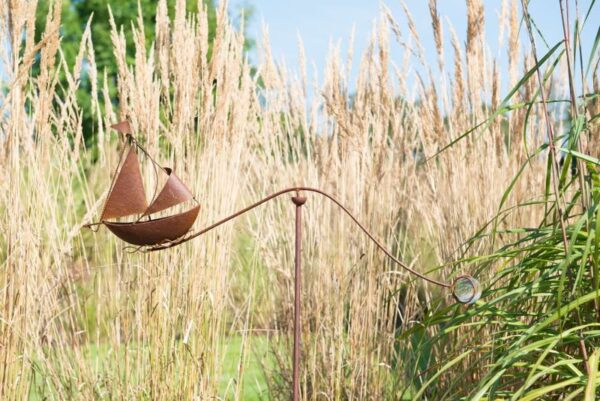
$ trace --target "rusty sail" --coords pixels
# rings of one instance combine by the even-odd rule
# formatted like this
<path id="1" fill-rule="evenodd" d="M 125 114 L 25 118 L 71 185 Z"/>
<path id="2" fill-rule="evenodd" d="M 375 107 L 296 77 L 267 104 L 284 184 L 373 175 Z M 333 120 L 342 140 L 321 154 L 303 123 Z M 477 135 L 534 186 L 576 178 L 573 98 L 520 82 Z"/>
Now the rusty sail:
<path id="1" fill-rule="evenodd" d="M 169 176 L 163 187 L 148 205 L 138 159 L 136 149 L 144 150 L 131 135 L 131 126 L 126 120 L 112 126 L 112 128 L 126 135 L 129 139 L 130 147 L 120 167 L 116 172 L 102 211 L 99 224 L 103 224 L 118 237 L 124 241 L 137 246 L 151 246 L 168 243 L 181 238 L 188 232 L 195 221 L 199 212 L 200 204 L 180 213 L 154 219 L 150 215 L 160 212 L 193 199 L 193 195 L 187 187 L 174 173 L 170 168 L 157 167 Z M 141 216 L 134 221 L 121 222 L 114 220 L 124 217 Z"/>

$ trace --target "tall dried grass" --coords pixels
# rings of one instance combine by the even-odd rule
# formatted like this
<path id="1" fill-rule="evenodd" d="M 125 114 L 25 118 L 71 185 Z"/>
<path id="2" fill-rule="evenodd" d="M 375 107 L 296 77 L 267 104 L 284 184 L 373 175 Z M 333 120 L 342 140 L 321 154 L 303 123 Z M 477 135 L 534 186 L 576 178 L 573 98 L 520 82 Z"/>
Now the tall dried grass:
<path id="1" fill-rule="evenodd" d="M 464 47 L 451 27 L 438 14 L 435 0 L 429 1 L 439 64 L 428 66 L 413 18 L 405 6 L 408 34 L 400 30 L 401 23 L 384 8 L 361 60 L 355 84 L 350 83 L 350 61 L 333 48 L 321 82 L 308 82 L 304 62 L 295 73 L 274 62 L 265 36 L 254 73 L 243 51 L 244 38 L 228 19 L 226 1 L 219 7 L 215 40 L 209 45 L 207 11 L 200 5 L 197 13 L 186 15 L 184 2 L 178 1 L 174 17 L 168 15 L 165 0 L 158 1 L 155 43 L 145 43 L 141 18 L 134 25 L 135 63 L 127 64 L 123 28 L 108 20 L 89 23 L 111 24 L 118 71 L 97 71 L 89 25 L 85 31 L 76 65 L 66 65 L 60 51 L 60 5 L 52 7 L 41 42 L 33 42 L 36 1 L 2 3 L 0 10 L 2 36 L 10 40 L 11 53 L 0 47 L 9 76 L 7 90 L 0 94 L 1 165 L 5 177 L 0 183 L 0 261 L 0 399 L 21 399 L 36 395 L 54 399 L 205 399 L 222 396 L 243 400 L 243 374 L 252 332 L 269 331 L 271 355 L 263 356 L 270 397 L 288 400 L 291 377 L 289 350 L 293 293 L 293 207 L 287 199 L 271 203 L 236 224 L 227 225 L 191 243 L 161 253 L 130 254 L 104 230 L 94 233 L 80 230 L 81 225 L 97 217 L 118 158 L 119 139 L 107 128 L 117 120 L 129 117 L 145 147 L 194 189 L 202 206 L 199 228 L 266 194 L 296 184 L 319 187 L 335 195 L 395 253 L 424 273 L 462 253 L 475 254 L 491 247 L 486 239 L 467 249 L 462 244 L 496 215 L 506 189 L 523 164 L 529 163 L 503 207 L 525 203 L 543 193 L 546 161 L 542 156 L 529 159 L 522 141 L 525 128 L 528 148 L 536 149 L 546 138 L 534 128 L 542 122 L 541 110 L 516 109 L 500 115 L 434 158 L 425 161 L 473 127 L 488 120 L 499 106 L 529 101 L 536 90 L 535 81 L 528 79 L 506 103 L 502 99 L 500 78 L 507 76 L 510 89 L 534 63 L 519 41 L 517 0 L 502 1 L 500 45 L 508 51 L 509 71 L 503 74 L 485 41 L 482 1 L 468 1 L 468 39 Z M 396 399 L 408 385 L 402 371 L 418 368 L 405 356 L 414 344 L 397 343 L 398 329 L 415 326 L 437 298 L 452 302 L 448 294 L 413 279 L 389 263 L 330 202 L 310 195 L 305 210 L 303 322 L 304 343 L 302 391 L 304 399 Z M 97 149 L 87 149 L 82 142 L 81 110 L 74 95 L 83 73 L 90 74 L 92 106 L 97 120 Z M 226 337 L 237 332 L 243 337 L 238 377 L 230 382 L 225 395 L 221 384 Z M 528 213 L 508 214 L 499 227 L 537 225 L 545 210 L 533 205 Z M 114 74 L 118 81 L 119 106 L 110 103 L 107 81 Z M 391 39 L 406 49 L 402 61 L 390 58 Z M 448 266 L 429 273 L 448 281 L 457 271 Z M 564 75 L 556 73 L 550 84 L 554 92 L 564 88 Z M 454 51 L 450 58 L 443 52 L 447 31 Z M 68 75 L 68 87 L 57 86 L 59 72 Z M 32 64 L 38 60 L 40 74 L 32 76 Z"/>

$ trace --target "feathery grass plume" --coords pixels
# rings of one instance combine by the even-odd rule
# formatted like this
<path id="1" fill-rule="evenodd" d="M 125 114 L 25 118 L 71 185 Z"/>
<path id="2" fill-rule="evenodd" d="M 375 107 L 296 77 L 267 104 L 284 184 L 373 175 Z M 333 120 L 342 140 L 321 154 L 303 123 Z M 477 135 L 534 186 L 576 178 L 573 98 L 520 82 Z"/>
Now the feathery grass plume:
<path id="1" fill-rule="evenodd" d="M 197 11 L 187 14 L 184 1 L 178 0 L 171 15 L 166 0 L 157 3 L 155 40 L 148 43 L 140 16 L 128 26 L 116 26 L 114 19 L 88 22 L 75 65 L 66 65 L 60 49 L 60 2 L 55 2 L 39 44 L 34 39 L 36 2 L 0 2 L 0 29 L 11 49 L 0 48 L 8 79 L 0 98 L 0 166 L 6 173 L 0 191 L 0 399 L 249 399 L 252 395 L 273 399 L 290 399 L 293 296 L 293 204 L 285 197 L 194 241 L 161 253 L 130 254 L 109 233 L 79 230 L 99 214 L 124 141 L 108 127 L 120 119 L 129 118 L 139 140 L 161 164 L 171 167 L 193 189 L 202 207 L 197 230 L 267 194 L 297 184 L 321 188 L 337 196 L 393 253 L 421 272 L 446 281 L 461 273 L 475 274 L 485 287 L 484 299 L 469 308 L 455 305 L 449 294 L 398 271 L 328 200 L 310 195 L 304 209 L 302 399 L 526 399 L 569 391 L 573 399 L 591 391 L 594 376 L 583 372 L 580 340 L 584 340 L 590 365 L 597 361 L 596 303 L 598 286 L 597 198 L 598 54 L 592 54 L 583 70 L 588 92 L 576 95 L 578 118 L 563 120 L 570 106 L 548 103 L 549 121 L 558 134 L 560 151 L 586 163 L 590 192 L 588 210 L 574 206 L 583 195 L 562 167 L 560 180 L 569 246 L 565 252 L 555 219 L 556 198 L 548 188 L 548 142 L 539 125 L 545 121 L 535 74 L 539 68 L 550 103 L 560 98 L 568 84 L 561 44 L 536 57 L 520 43 L 517 0 L 505 1 L 499 23 L 508 38 L 499 54 L 492 55 L 485 41 L 483 1 L 467 1 L 467 43 L 462 44 L 449 20 L 442 22 L 435 0 L 429 2 L 439 75 L 426 62 L 420 29 L 403 2 L 404 25 L 384 6 L 361 55 L 351 48 L 344 57 L 338 43 L 332 45 L 325 69 L 310 79 L 300 38 L 298 71 L 272 56 L 266 27 L 256 66 L 250 64 L 244 50 L 244 37 L 229 21 L 226 1 L 219 4 L 214 41 L 208 35 L 208 8 L 199 0 Z M 89 72 L 98 137 L 92 149 L 83 144 L 81 108 L 75 95 L 83 70 Z M 91 23 L 110 25 L 117 71 L 96 71 Z M 159 183 L 147 159 L 140 155 L 148 196 Z M 588 150 L 573 147 L 568 135 L 589 132 Z M 118 104 L 111 103 L 107 82 L 117 78 Z M 403 52 L 397 61 L 390 52 L 390 31 Z M 453 54 L 444 53 L 444 34 L 449 35 Z M 65 74 L 68 86 L 57 87 L 57 74 Z M 132 30 L 134 43 L 126 43 L 125 31 Z M 354 81 L 350 66 L 359 59 Z M 500 77 L 508 80 L 505 94 Z"/>
<path id="2" fill-rule="evenodd" d="M 442 23 L 437 8 L 437 0 L 429 0 L 429 7 L 430 13 L 432 20 L 432 26 L 434 37 L 435 44 L 438 57 L 439 70 L 444 71 L 444 57 L 443 40 L 443 36 Z"/>

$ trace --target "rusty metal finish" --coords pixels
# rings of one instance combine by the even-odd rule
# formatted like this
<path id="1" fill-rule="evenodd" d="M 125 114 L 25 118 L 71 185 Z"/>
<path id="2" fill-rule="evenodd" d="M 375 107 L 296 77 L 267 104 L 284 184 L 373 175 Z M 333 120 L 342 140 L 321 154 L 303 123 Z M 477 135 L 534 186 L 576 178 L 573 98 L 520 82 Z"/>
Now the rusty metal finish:
<path id="1" fill-rule="evenodd" d="M 142 221 L 141 218 L 177 205 L 192 199 L 197 202 L 192 193 L 170 168 L 163 168 L 142 148 L 132 135 L 132 130 L 129 122 L 123 121 L 112 126 L 116 130 L 126 135 L 131 146 L 121 168 L 114 177 L 99 223 L 87 224 L 88 228 L 98 224 L 103 224 L 120 239 L 148 251 L 156 251 L 170 248 L 187 242 L 279 196 L 292 192 L 297 193 L 291 198 L 296 207 L 295 220 L 294 314 L 293 383 L 293 401 L 299 401 L 300 397 L 301 327 L 301 299 L 302 207 L 307 199 L 300 192 L 317 193 L 327 198 L 340 208 L 377 247 L 398 266 L 413 275 L 432 284 L 450 289 L 455 299 L 460 303 L 469 304 L 475 303 L 481 297 L 481 288 L 478 281 L 470 276 L 458 276 L 451 284 L 431 278 L 411 268 L 398 259 L 377 240 L 356 217 L 333 196 L 319 189 L 304 186 L 287 188 L 272 194 L 191 235 L 186 236 L 198 216 L 200 204 L 184 212 L 170 216 Z M 148 207 L 146 200 L 143 183 L 134 146 L 145 153 L 151 161 L 169 176 L 164 186 Z M 131 215 L 140 214 L 140 218 L 134 222 L 116 222 L 107 220 Z"/>
<path id="2" fill-rule="evenodd" d="M 303 187 L 293 187 L 281 190 L 268 196 L 257 202 L 217 222 L 191 235 L 172 242 L 161 245 L 154 246 L 147 249 L 147 251 L 156 251 L 173 247 L 193 239 L 243 214 L 275 198 L 287 193 L 300 191 L 317 193 L 329 199 L 345 212 L 367 237 L 385 254 L 400 267 L 413 275 L 433 284 L 447 288 L 451 288 L 452 284 L 447 283 L 433 279 L 411 268 L 397 258 L 388 250 L 358 221 L 356 217 L 335 198 L 331 195 L 321 190 L 314 188 L 301 186 Z"/>
<path id="3" fill-rule="evenodd" d="M 251 205 L 189 236 L 185 235 L 197 217 L 199 206 L 177 215 L 149 221 L 129 223 L 118 223 L 105 221 L 106 218 L 121 217 L 137 213 L 147 215 L 181 203 L 191 198 L 195 199 L 185 185 L 167 168 L 159 167 L 170 176 L 162 190 L 150 206 L 146 208 L 146 201 L 138 162 L 132 146 L 111 190 L 102 214 L 101 223 L 86 224 L 88 228 L 98 224 L 105 224 L 122 239 L 137 245 L 149 246 L 144 251 L 156 251 L 173 247 L 191 240 L 283 194 L 296 191 L 297 196 L 292 199 L 298 208 L 307 200 L 299 195 L 301 191 L 317 193 L 327 198 L 339 207 L 381 251 L 400 267 L 409 273 L 429 283 L 450 289 L 457 301 L 464 303 L 474 303 L 481 294 L 479 282 L 470 276 L 459 276 L 452 284 L 433 279 L 411 268 L 398 259 L 377 240 L 353 214 L 331 195 L 319 189 L 303 186 L 287 188 L 274 193 Z M 130 142 L 142 151 L 157 165 L 156 161 L 139 144 L 131 134 L 132 130 L 128 120 L 112 125 L 115 130 L 127 134 Z M 472 294 L 466 298 L 457 293 L 458 286 L 471 288 Z M 159 235 L 154 227 L 165 228 L 165 235 Z M 143 225 L 138 230 L 131 227 L 139 225 Z M 177 222 L 173 227 L 170 222 Z"/>
<path id="4" fill-rule="evenodd" d="M 302 228 L 301 224 L 302 218 L 302 205 L 304 205 L 307 199 L 299 194 L 291 198 L 296 207 L 295 232 L 295 255 L 294 298 L 294 337 L 293 360 L 293 400 L 298 401 L 300 398 L 300 380 L 301 338 L 301 261 L 302 239 Z"/>
<path id="5" fill-rule="evenodd" d="M 111 125 L 111 129 L 112 128 L 117 131 L 124 134 L 129 134 L 129 135 L 133 134 L 133 132 L 130 123 L 126 120 L 125 120 L 118 123 Z"/>
<path id="6" fill-rule="evenodd" d="M 199 205 L 181 213 L 165 217 L 140 221 L 143 217 L 169 208 L 191 199 L 195 199 L 190 191 L 170 169 L 159 166 L 156 162 L 143 148 L 132 135 L 132 129 L 128 121 L 123 121 L 111 126 L 117 131 L 126 134 L 129 146 L 129 150 L 123 161 L 123 155 L 127 147 L 123 148 L 120 158 L 123 162 L 114 175 L 113 180 L 98 223 L 85 224 L 88 228 L 103 224 L 112 232 L 124 241 L 141 247 L 148 246 L 154 246 L 179 239 L 188 233 L 196 219 L 199 211 Z M 154 165 L 158 167 L 169 176 L 164 186 L 148 207 L 136 149 L 147 155 Z M 110 220 L 133 215 L 141 215 L 136 221 L 122 222 Z"/>
<path id="7" fill-rule="evenodd" d="M 198 205 L 193 208 L 179 214 L 148 221 L 142 221 L 134 223 L 126 222 L 115 222 L 103 221 L 103 224 L 119 238 L 128 243 L 141 246 L 149 246 L 175 240 L 185 235 L 190 229 L 197 217 L 201 205 Z"/>
<path id="8" fill-rule="evenodd" d="M 193 195 L 181 180 L 174 174 L 170 168 L 164 168 L 169 177 L 161 191 L 144 213 L 144 215 L 149 215 L 169 208 L 182 203 L 193 198 Z"/>
<path id="9" fill-rule="evenodd" d="M 101 221 L 108 219 L 123 217 L 143 213 L 147 210 L 147 205 L 145 192 L 137 158 L 133 145 L 129 151 L 116 178 L 107 198 L 101 217 Z"/>

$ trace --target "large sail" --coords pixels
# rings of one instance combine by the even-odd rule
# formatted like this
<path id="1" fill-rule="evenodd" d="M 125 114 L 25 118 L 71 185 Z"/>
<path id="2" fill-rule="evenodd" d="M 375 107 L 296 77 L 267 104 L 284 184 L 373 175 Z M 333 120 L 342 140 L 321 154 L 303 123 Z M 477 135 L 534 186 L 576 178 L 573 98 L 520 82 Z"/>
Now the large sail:
<path id="1" fill-rule="evenodd" d="M 145 212 L 144 215 L 149 215 L 164 210 L 193 198 L 192 194 L 182 181 L 174 174 L 170 168 L 164 168 L 169 176 L 169 177 L 161 191 Z"/>
<path id="2" fill-rule="evenodd" d="M 102 222 L 107 219 L 123 217 L 135 214 L 143 214 L 147 208 L 147 203 L 144 188 L 137 157 L 133 145 L 129 151 L 125 160 L 116 178 L 113 186 L 107 198 L 101 218 Z"/>

